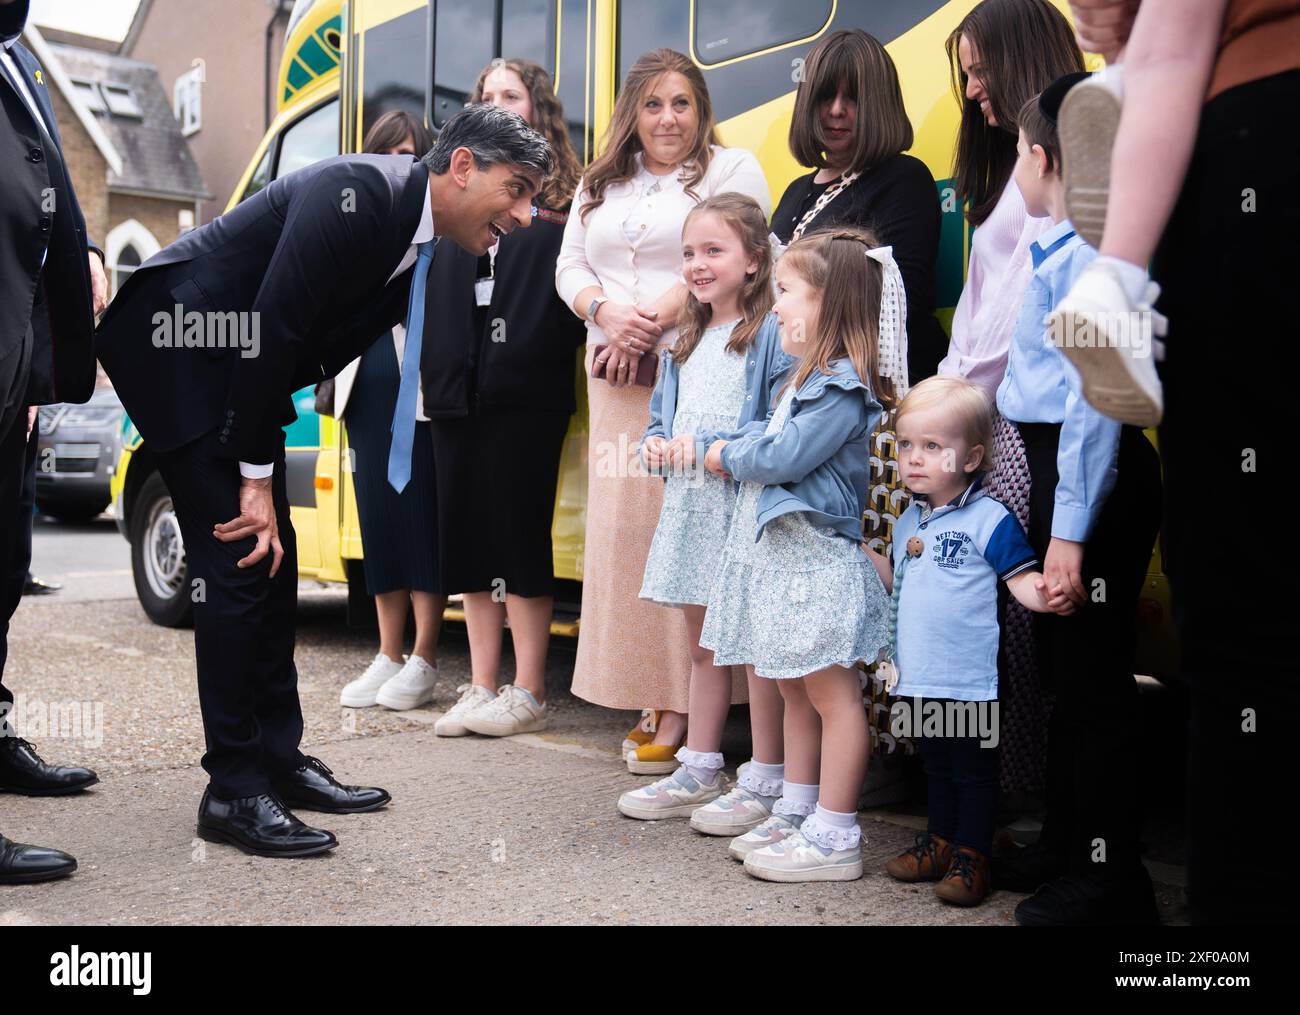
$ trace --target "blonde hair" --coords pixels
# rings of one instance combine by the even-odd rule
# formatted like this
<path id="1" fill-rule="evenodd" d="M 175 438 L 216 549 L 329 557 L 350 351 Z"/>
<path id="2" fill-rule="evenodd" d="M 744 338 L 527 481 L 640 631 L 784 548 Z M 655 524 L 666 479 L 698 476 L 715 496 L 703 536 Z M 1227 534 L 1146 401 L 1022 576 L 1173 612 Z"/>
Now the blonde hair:
<path id="1" fill-rule="evenodd" d="M 632 179 L 637 173 L 636 155 L 642 148 L 637 129 L 645 94 L 663 75 L 674 72 L 681 74 L 687 82 L 697 120 L 697 134 L 680 167 L 680 177 L 686 194 L 693 198 L 698 196 L 693 189 L 705 177 L 712 155 L 711 146 L 718 144 L 714 114 L 706 82 L 698 66 L 688 57 L 674 50 L 663 48 L 644 53 L 630 69 L 619 92 L 608 128 L 602 142 L 604 150 L 588 167 L 583 183 L 585 201 L 580 216 L 583 221 L 604 202 L 607 189 L 610 185 Z"/>
<path id="2" fill-rule="evenodd" d="M 746 350 L 757 334 L 774 301 L 772 281 L 772 256 L 767 219 L 759 205 L 750 196 L 728 191 L 709 198 L 694 207 L 688 214 L 683 225 L 683 235 L 687 226 L 697 214 L 714 213 L 740 241 L 746 257 L 754 259 L 757 265 L 756 272 L 747 275 L 738 297 L 742 318 L 731 333 L 726 348 L 728 352 L 740 353 Z M 672 356 L 681 364 L 687 360 L 698 344 L 711 318 L 711 308 L 697 299 L 693 292 L 688 291 L 677 340 L 672 348 Z"/>
<path id="3" fill-rule="evenodd" d="M 820 294 L 816 329 L 807 338 L 807 349 L 784 385 L 796 390 L 815 372 L 830 373 L 830 361 L 844 356 L 850 360 L 860 380 L 869 385 L 874 396 L 886 410 L 892 406 L 895 394 L 892 382 L 879 374 L 879 325 L 884 271 L 880 263 L 865 255 L 867 249 L 879 246 L 871 231 L 852 227 L 836 227 L 799 238 L 787 249 L 780 260 Z"/>
<path id="4" fill-rule="evenodd" d="M 923 380 L 909 391 L 897 408 L 894 424 L 896 431 L 904 416 L 910 412 L 942 409 L 945 419 L 959 426 L 969 447 L 981 446 L 984 451 L 977 472 L 987 472 L 993 468 L 993 412 L 990 401 L 982 388 L 960 376 L 936 375 Z"/>

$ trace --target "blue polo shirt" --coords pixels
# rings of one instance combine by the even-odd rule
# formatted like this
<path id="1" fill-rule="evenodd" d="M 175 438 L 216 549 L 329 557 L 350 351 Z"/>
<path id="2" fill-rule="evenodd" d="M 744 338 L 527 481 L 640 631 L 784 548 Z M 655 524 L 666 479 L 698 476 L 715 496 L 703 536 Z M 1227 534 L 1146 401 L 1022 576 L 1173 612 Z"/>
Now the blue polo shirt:
<path id="1" fill-rule="evenodd" d="M 891 549 L 896 584 L 900 580 L 895 657 L 899 680 L 894 692 L 897 696 L 945 698 L 966 701 L 986 701 L 998 698 L 998 652 L 1000 632 L 997 613 L 997 582 L 1035 568 L 1038 562 L 1017 519 L 1001 502 L 986 494 L 978 477 L 955 501 L 934 509 L 919 495 L 895 524 Z M 919 557 L 907 557 L 907 543 L 915 535 L 924 545 Z"/>

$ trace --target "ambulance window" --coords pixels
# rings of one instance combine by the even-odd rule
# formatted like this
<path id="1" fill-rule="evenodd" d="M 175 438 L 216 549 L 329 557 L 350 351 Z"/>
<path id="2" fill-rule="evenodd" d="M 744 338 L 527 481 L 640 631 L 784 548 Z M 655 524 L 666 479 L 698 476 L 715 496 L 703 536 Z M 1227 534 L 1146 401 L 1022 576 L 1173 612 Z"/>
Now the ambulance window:
<path id="1" fill-rule="evenodd" d="M 553 0 L 505 0 L 502 6 L 501 53 L 502 58 L 526 58 L 538 64 L 554 77 L 555 51 L 555 22 L 554 13 L 556 5 Z"/>
<path id="2" fill-rule="evenodd" d="M 271 161 L 274 150 L 274 140 L 268 145 L 264 155 L 251 177 L 245 191 L 241 197 L 240 201 L 246 200 L 264 188 L 270 181 L 270 169 Z"/>
<path id="3" fill-rule="evenodd" d="M 483 0 L 438 0 L 436 7 L 436 26 L 434 46 L 434 92 L 432 106 L 432 120 L 435 128 L 439 128 L 464 106 L 477 80 L 478 73 L 494 56 L 494 17 L 485 17 Z"/>
<path id="4" fill-rule="evenodd" d="M 363 42 L 361 132 L 358 141 L 363 138 L 375 121 L 389 111 L 404 110 L 419 119 L 424 119 L 426 90 L 429 70 L 428 43 L 429 4 L 374 25 L 366 30 Z M 444 0 L 438 0 L 439 11 L 448 4 Z"/>
<path id="5" fill-rule="evenodd" d="M 784 0 L 699 0 L 695 5 L 694 45 L 696 58 L 704 65 L 710 65 L 809 38 L 820 33 L 830 20 L 834 5 L 832 0 L 804 0 L 796 5 Z"/>
<path id="6" fill-rule="evenodd" d="M 304 116 L 286 129 L 281 138 L 280 151 L 275 173 L 276 179 L 321 160 L 338 154 L 339 106 L 337 99 L 332 99 Z"/>

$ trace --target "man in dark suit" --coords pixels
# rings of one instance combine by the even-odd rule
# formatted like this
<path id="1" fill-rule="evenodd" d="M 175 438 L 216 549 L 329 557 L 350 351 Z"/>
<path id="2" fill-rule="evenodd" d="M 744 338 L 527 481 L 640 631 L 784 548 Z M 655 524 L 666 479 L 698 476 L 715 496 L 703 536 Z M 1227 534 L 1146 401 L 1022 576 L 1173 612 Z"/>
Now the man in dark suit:
<path id="1" fill-rule="evenodd" d="M 389 467 L 390 480 L 400 489 L 408 477 L 423 319 L 432 321 L 438 308 L 425 305 L 426 280 L 436 241 L 443 238 L 482 255 L 498 237 L 531 222 L 531 201 L 553 164 L 548 143 L 512 112 L 476 105 L 450 119 L 422 161 L 407 156 L 351 155 L 328 159 L 278 180 L 225 215 L 181 238 L 133 272 L 97 329 L 96 350 L 131 418 L 156 455 L 178 515 L 193 585 L 199 693 L 207 740 L 203 764 L 211 779 L 199 810 L 199 835 L 261 855 L 304 856 L 337 846 L 334 835 L 298 822 L 290 807 L 350 813 L 382 807 L 390 797 L 383 789 L 342 786 L 322 763 L 299 752 L 302 723 L 293 658 L 297 576 L 295 544 L 285 487 L 283 426 L 295 419 L 290 393 L 334 374 L 395 324 L 406 319 L 407 337 Z"/>
<path id="2" fill-rule="evenodd" d="M 107 288 L 101 258 L 88 244 L 85 225 L 62 154 L 57 125 L 39 63 L 17 40 L 27 17 L 28 0 L 0 0 L 0 168 L 5 178 L 0 191 L 0 678 L 7 659 L 7 626 L 21 598 L 30 559 L 31 508 L 23 503 L 24 478 L 34 460 L 36 441 L 29 439 L 37 405 L 55 402 L 86 402 L 93 390 L 96 371 L 92 347 L 93 316 L 103 305 Z M 0 791 L 46 796 L 75 793 L 98 781 L 90 770 L 46 765 L 27 741 L 17 736 L 6 720 L 15 697 L 0 681 Z M 63 851 L 14 842 L 0 835 L 0 884 L 36 882 L 69 875 L 77 862 Z"/>

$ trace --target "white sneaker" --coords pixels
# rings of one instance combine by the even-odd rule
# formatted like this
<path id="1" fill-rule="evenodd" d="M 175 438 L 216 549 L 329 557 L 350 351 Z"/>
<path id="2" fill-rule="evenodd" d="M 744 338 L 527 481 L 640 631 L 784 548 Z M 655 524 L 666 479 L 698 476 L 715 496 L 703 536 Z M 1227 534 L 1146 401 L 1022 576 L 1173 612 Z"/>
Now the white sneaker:
<path id="1" fill-rule="evenodd" d="M 722 794 L 723 782 L 720 773 L 713 787 L 705 786 L 692 777 L 685 766 L 681 766 L 671 775 L 635 790 L 623 793 L 618 800 L 617 809 L 626 816 L 641 820 L 689 817 L 702 805 L 718 798 Z"/>
<path id="2" fill-rule="evenodd" d="M 376 705 L 376 694 L 383 685 L 403 669 L 403 663 L 393 661 L 381 652 L 374 659 L 361 676 L 345 685 L 340 696 L 340 704 L 345 707 L 360 708 Z"/>
<path id="3" fill-rule="evenodd" d="M 1080 274 L 1065 297 L 1047 317 L 1049 338 L 1080 373 L 1085 400 L 1105 416 L 1130 425 L 1149 427 L 1159 424 L 1163 410 L 1162 388 L 1153 362 L 1163 346 L 1154 339 L 1167 331 L 1167 320 L 1151 308 L 1160 290 L 1152 281 L 1140 303 L 1132 304 L 1117 272 L 1105 263 L 1093 261 Z"/>
<path id="4" fill-rule="evenodd" d="M 462 718 L 461 722 L 468 731 L 482 735 L 503 737 L 524 733 L 536 732 L 546 729 L 549 723 L 545 704 L 538 704 L 529 692 L 510 684 L 501 687 L 496 698 L 480 706 Z"/>
<path id="5" fill-rule="evenodd" d="M 800 883 L 818 881 L 845 881 L 856 880 L 862 876 L 861 849 L 856 846 L 849 850 L 827 849 L 810 842 L 800 829 L 779 843 L 749 853 L 744 862 L 745 872 L 761 880 L 785 883 Z"/>
<path id="6" fill-rule="evenodd" d="M 1100 247 L 1107 214 L 1112 156 L 1122 108 L 1121 65 L 1113 65 L 1073 86 L 1062 101 L 1058 116 L 1058 128 L 1063 175 L 1064 199 L 1069 219 L 1080 236 L 1095 249 Z"/>
<path id="7" fill-rule="evenodd" d="M 486 688 L 472 683 L 458 687 L 459 699 L 434 725 L 435 735 L 445 737 L 456 737 L 468 735 L 469 731 L 463 724 L 464 717 L 481 706 L 496 700 L 496 696 Z"/>
<path id="8" fill-rule="evenodd" d="M 738 784 L 727 793 L 694 811 L 691 816 L 690 827 L 700 833 L 713 836 L 739 836 L 756 828 L 771 816 L 771 811 L 759 796 Z"/>
<path id="9" fill-rule="evenodd" d="M 728 854 L 738 861 L 744 861 L 749 854 L 780 842 L 797 832 L 804 819 L 803 815 L 774 814 L 745 834 L 737 837 L 729 845 Z"/>
<path id="10" fill-rule="evenodd" d="M 395 710 L 409 710 L 429 702 L 433 699 L 434 688 L 438 675 L 438 669 L 417 655 L 411 654 L 401 671 L 382 686 L 376 696 L 376 703 Z"/>

